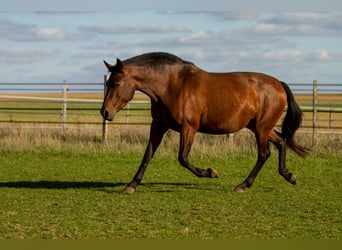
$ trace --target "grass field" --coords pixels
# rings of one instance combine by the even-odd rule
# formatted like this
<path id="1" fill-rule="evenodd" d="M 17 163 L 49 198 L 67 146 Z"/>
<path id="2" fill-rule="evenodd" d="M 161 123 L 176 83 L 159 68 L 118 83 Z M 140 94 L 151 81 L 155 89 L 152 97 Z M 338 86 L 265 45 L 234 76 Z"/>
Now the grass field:
<path id="1" fill-rule="evenodd" d="M 137 239 L 142 238 L 165 239 L 342 239 L 341 199 L 342 179 L 342 144 L 341 137 L 322 137 L 319 144 L 307 159 L 301 159 L 291 153 L 288 154 L 288 168 L 297 175 L 298 181 L 296 186 L 290 185 L 278 175 L 276 152 L 272 148 L 272 155 L 257 178 L 253 187 L 245 193 L 235 193 L 231 190 L 246 177 L 254 164 L 256 155 L 253 139 L 247 134 L 237 134 L 234 138 L 234 145 L 224 136 L 215 137 L 198 135 L 189 158 L 193 163 L 204 168 L 209 166 L 217 169 L 220 175 L 219 179 L 199 179 L 180 166 L 176 160 L 178 144 L 177 134 L 171 132 L 165 139 L 147 171 L 142 185 L 138 187 L 137 193 L 131 196 L 121 194 L 121 191 L 134 175 L 142 157 L 147 139 L 146 131 L 133 133 L 122 132 L 119 136 L 111 137 L 107 143 L 101 143 L 94 135 L 62 134 L 47 131 L 34 133 L 20 130 L 4 129 L 0 131 L 0 193 L 1 197 L 0 210 L 0 239 Z M 303 144 L 306 138 L 299 137 Z"/>

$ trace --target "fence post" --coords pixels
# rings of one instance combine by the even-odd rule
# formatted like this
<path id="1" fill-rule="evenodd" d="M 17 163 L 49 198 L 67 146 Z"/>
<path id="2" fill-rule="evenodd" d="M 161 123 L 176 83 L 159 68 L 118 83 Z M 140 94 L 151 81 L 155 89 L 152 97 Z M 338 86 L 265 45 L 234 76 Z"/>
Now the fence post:
<path id="1" fill-rule="evenodd" d="M 315 80 L 313 82 L 313 122 L 312 127 L 313 129 L 312 144 L 314 146 L 316 145 L 317 131 L 317 116 L 318 98 L 318 82 L 319 81 Z"/>
<path id="2" fill-rule="evenodd" d="M 126 114 L 125 118 L 126 128 L 128 128 L 129 121 L 130 111 L 130 103 L 128 102 L 126 110 Z"/>
<path id="3" fill-rule="evenodd" d="M 62 94 L 62 104 L 61 117 L 61 121 L 63 132 L 65 132 L 67 128 L 67 94 L 68 90 L 67 85 L 67 81 L 65 80 L 63 81 Z"/>
<path id="4" fill-rule="evenodd" d="M 102 128 L 102 140 L 105 141 L 107 140 L 107 119 L 106 121 L 103 117 Z M 104 75 L 104 98 L 106 97 L 107 89 L 107 87 L 106 83 L 108 79 L 108 76 L 106 75 Z"/>
<path id="5" fill-rule="evenodd" d="M 328 128 L 330 132 L 332 129 L 332 125 L 333 119 L 332 114 L 333 116 L 333 106 L 331 102 L 330 104 L 329 115 L 329 119 Z"/>

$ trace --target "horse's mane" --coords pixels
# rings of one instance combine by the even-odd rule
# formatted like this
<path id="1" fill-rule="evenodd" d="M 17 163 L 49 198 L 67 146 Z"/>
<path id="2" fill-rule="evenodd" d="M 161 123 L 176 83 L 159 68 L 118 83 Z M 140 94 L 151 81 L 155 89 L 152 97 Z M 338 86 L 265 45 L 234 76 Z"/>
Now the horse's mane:
<path id="1" fill-rule="evenodd" d="M 124 65 L 129 65 L 146 67 L 150 67 L 154 69 L 159 69 L 164 66 L 168 65 L 181 64 L 192 64 L 193 66 L 193 63 L 184 60 L 172 54 L 167 53 L 163 52 L 151 52 L 153 53 L 148 53 L 136 56 L 123 61 Z"/>

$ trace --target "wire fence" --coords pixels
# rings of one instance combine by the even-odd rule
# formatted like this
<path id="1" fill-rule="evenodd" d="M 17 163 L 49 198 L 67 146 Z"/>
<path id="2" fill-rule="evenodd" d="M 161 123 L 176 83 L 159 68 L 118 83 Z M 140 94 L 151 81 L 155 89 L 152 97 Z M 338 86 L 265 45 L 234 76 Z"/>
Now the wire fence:
<path id="1" fill-rule="evenodd" d="M 125 128 L 134 128 L 150 125 L 151 121 L 150 112 L 150 103 L 148 98 L 141 93 L 137 92 L 134 99 L 121 111 L 117 114 L 113 122 L 108 123 L 104 122 L 99 112 L 102 104 L 104 93 L 104 82 L 92 83 L 69 83 L 65 81 L 60 83 L 0 83 L 0 128 L 41 129 L 58 129 L 64 131 L 68 130 L 87 131 L 94 131 L 101 134 L 104 139 L 107 135 L 107 131 Z M 320 83 L 314 81 L 310 83 L 290 83 L 289 85 L 296 97 L 304 113 L 304 118 L 301 130 L 313 134 L 313 138 L 316 133 L 327 133 L 342 134 L 342 84 Z"/>

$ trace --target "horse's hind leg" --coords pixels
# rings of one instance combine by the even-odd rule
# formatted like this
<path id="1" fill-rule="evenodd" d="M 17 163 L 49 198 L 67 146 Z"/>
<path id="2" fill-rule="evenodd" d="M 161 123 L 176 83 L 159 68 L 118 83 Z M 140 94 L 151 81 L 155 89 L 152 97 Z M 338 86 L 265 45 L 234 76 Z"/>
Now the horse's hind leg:
<path id="1" fill-rule="evenodd" d="M 280 133 L 274 130 L 270 135 L 270 141 L 277 147 L 279 156 L 279 163 L 278 161 L 279 167 L 279 174 L 284 177 L 287 181 L 294 185 L 296 184 L 296 176 L 290 172 L 288 170 L 286 166 L 286 142 L 285 140 Z"/>
<path id="2" fill-rule="evenodd" d="M 179 154 L 178 159 L 180 164 L 184 167 L 188 169 L 198 177 L 203 177 L 216 178 L 218 177 L 218 173 L 214 170 L 210 168 L 206 169 L 204 169 L 198 168 L 189 163 L 188 159 L 188 155 L 190 151 L 194 138 L 196 131 L 190 127 L 183 127 L 183 128 L 180 134 L 180 143 Z"/>

